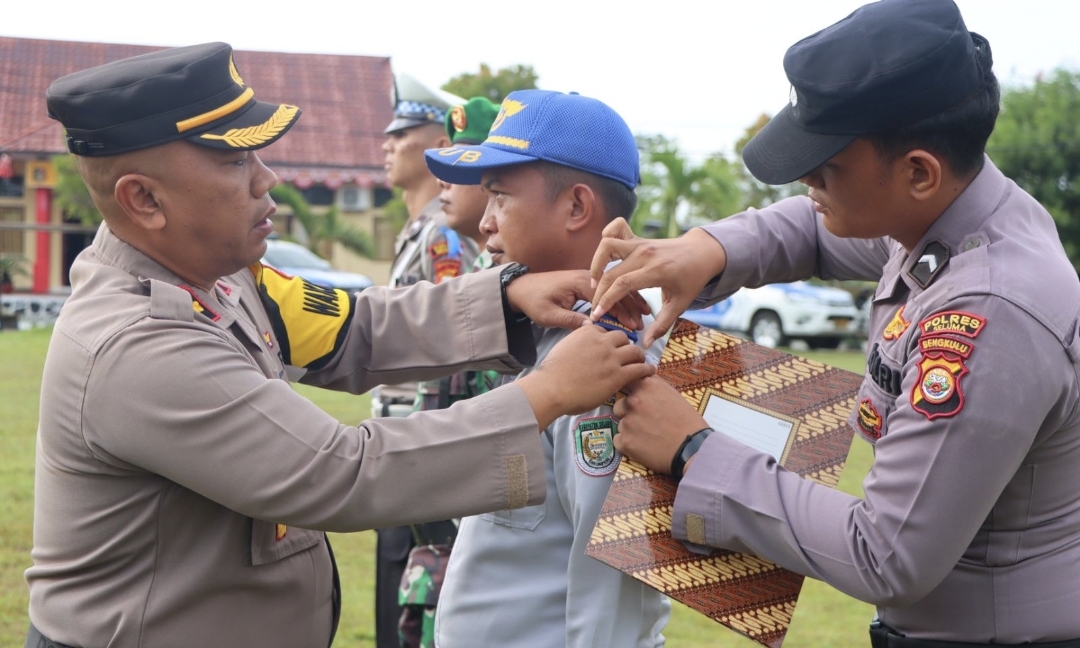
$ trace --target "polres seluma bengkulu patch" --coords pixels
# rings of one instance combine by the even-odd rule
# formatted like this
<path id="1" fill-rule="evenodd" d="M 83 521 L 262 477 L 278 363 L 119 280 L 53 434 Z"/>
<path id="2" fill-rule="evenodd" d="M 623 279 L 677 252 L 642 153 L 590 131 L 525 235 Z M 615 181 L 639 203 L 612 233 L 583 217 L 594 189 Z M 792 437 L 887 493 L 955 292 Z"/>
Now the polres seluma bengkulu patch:
<path id="1" fill-rule="evenodd" d="M 613 441 L 614 437 L 617 432 L 617 424 L 610 415 L 579 419 L 574 434 L 575 448 L 575 458 L 580 469 L 588 475 L 601 476 L 612 473 L 617 467 L 621 459 L 620 453 L 615 449 Z"/>

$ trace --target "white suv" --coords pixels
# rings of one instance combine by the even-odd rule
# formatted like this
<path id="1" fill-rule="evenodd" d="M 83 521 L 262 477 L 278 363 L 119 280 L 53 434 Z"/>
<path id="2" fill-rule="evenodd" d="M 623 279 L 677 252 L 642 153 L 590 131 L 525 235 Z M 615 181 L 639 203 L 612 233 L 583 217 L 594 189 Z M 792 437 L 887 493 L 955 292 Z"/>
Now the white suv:
<path id="1" fill-rule="evenodd" d="M 802 281 L 792 283 L 767 285 L 759 288 L 743 288 L 727 299 L 704 309 L 686 311 L 682 317 L 703 325 L 744 335 L 756 343 L 768 347 L 787 346 L 793 339 L 803 340 L 812 349 L 836 349 L 843 340 L 858 336 L 858 310 L 850 293 L 838 288 L 815 285 Z"/>

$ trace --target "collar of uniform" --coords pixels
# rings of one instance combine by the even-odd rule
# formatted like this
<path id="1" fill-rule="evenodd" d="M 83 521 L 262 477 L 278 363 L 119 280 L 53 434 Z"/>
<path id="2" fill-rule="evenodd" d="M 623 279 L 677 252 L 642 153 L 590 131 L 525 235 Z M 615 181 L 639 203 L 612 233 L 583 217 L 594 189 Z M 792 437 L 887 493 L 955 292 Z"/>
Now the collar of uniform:
<path id="1" fill-rule="evenodd" d="M 1003 200 L 1008 181 L 988 157 L 984 157 L 984 166 L 974 179 L 930 227 L 906 259 L 900 274 L 912 291 L 925 289 L 916 276 L 926 277 L 926 272 L 918 272 L 916 267 L 927 254 L 937 250 L 935 243 L 947 249 L 949 256 L 959 255 L 971 247 L 963 245 L 982 228 L 985 222 Z M 937 272 L 928 279 L 926 286 L 941 272 L 939 267 Z M 937 262 L 948 260 L 939 258 Z"/>
<path id="2" fill-rule="evenodd" d="M 95 256 L 105 264 L 123 271 L 137 278 L 145 284 L 150 279 L 155 279 L 176 285 L 183 283 L 181 279 L 164 267 L 115 235 L 107 225 L 103 222 L 99 227 L 92 244 Z"/>
<path id="3" fill-rule="evenodd" d="M 228 328 L 237 319 L 230 309 L 219 308 L 218 304 L 223 301 L 233 306 L 240 300 L 240 289 L 236 286 L 219 280 L 213 295 L 207 292 L 189 285 L 170 271 L 137 249 L 116 236 L 106 224 L 101 223 L 92 245 L 95 254 L 101 262 L 133 276 L 150 291 L 155 282 L 178 287 L 188 293 L 194 312 L 200 312 L 193 304 L 200 303 L 203 309 L 211 311 L 207 318 L 221 328 Z M 226 294 L 223 285 L 228 287 L 231 294 Z"/>

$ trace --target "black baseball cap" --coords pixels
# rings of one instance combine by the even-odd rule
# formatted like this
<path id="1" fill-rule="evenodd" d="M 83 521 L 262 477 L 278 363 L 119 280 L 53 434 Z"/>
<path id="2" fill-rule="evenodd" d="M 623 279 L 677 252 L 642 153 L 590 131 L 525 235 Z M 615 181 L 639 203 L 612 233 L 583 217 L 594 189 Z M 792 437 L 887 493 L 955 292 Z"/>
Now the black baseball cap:
<path id="1" fill-rule="evenodd" d="M 107 156 L 151 147 L 184 138 L 199 145 L 228 150 L 251 150 L 265 147 L 280 138 L 300 117 L 300 109 L 295 106 L 257 101 L 235 66 L 230 45 L 218 42 L 162 50 L 113 62 L 65 76 L 52 83 L 46 93 L 48 115 L 65 126 L 68 150 L 77 155 L 90 157 Z"/>
<path id="2" fill-rule="evenodd" d="M 785 55 L 784 68 L 791 85 L 788 104 L 744 147 L 743 161 L 754 176 L 767 184 L 784 184 L 803 177 L 848 146 L 859 136 L 905 127 L 954 107 L 979 91 L 983 68 L 992 65 L 988 42 L 980 36 L 968 31 L 954 0 L 884 0 L 863 6 L 841 21 L 794 44 Z"/>

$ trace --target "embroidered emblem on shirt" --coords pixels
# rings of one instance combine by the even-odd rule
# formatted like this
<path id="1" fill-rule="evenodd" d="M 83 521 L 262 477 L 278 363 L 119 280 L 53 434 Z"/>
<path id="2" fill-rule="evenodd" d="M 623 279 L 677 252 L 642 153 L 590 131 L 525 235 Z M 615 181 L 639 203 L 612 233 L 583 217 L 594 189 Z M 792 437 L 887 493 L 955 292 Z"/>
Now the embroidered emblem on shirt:
<path id="1" fill-rule="evenodd" d="M 877 439 L 881 437 L 881 431 L 883 418 L 874 406 L 870 398 L 866 398 L 861 401 L 858 409 L 858 418 L 859 426 L 867 436 L 873 439 Z"/>
<path id="2" fill-rule="evenodd" d="M 193 300 L 192 304 L 193 310 L 197 313 L 204 315 L 214 321 L 218 321 L 221 317 L 214 311 L 197 295 L 193 289 L 185 285 L 178 286 L 188 292 L 191 296 Z"/>
<path id="3" fill-rule="evenodd" d="M 615 317 L 609 314 L 604 314 L 594 324 L 610 331 L 621 331 L 635 344 L 638 340 L 638 336 L 636 332 L 618 321 Z"/>
<path id="4" fill-rule="evenodd" d="M 955 416 L 963 409 L 964 397 L 960 381 L 969 371 L 965 364 L 965 359 L 970 356 L 973 345 L 943 337 L 927 337 L 920 340 L 920 350 L 923 356 L 918 364 L 919 376 L 913 388 L 910 401 L 913 408 L 931 420 L 938 418 Z"/>
<path id="5" fill-rule="evenodd" d="M 279 523 L 275 525 L 275 541 L 279 542 L 284 539 L 287 533 L 287 526 Z"/>
<path id="6" fill-rule="evenodd" d="M 262 335 L 265 343 L 269 349 L 274 349 L 274 344 L 272 338 L 269 331 L 264 331 Z"/>
<path id="7" fill-rule="evenodd" d="M 458 276 L 462 273 L 462 265 L 460 259 L 455 259 L 445 258 L 434 262 L 433 267 L 435 276 L 433 281 L 437 284 L 446 279 Z"/>
<path id="8" fill-rule="evenodd" d="M 919 326 L 923 335 L 947 333 L 953 333 L 972 338 L 976 338 L 985 326 L 986 320 L 980 316 L 960 311 L 946 311 L 929 316 L 920 322 Z"/>
<path id="9" fill-rule="evenodd" d="M 897 340 L 907 330 L 910 325 L 908 321 L 903 318 L 904 306 L 901 306 L 884 330 L 883 337 L 886 340 Z"/>
<path id="10" fill-rule="evenodd" d="M 918 254 L 918 261 L 907 274 L 924 289 L 931 284 L 936 277 L 946 266 L 949 258 L 949 250 L 944 244 L 935 240 L 927 243 Z"/>
<path id="11" fill-rule="evenodd" d="M 580 469 L 587 474 L 595 476 L 602 476 L 612 473 L 617 467 L 621 458 L 620 454 L 614 447 L 613 439 L 617 431 L 617 425 L 612 416 L 604 416 L 580 419 L 575 429 L 574 437 L 575 445 L 575 458 Z"/>
<path id="12" fill-rule="evenodd" d="M 886 364 L 882 358 L 880 351 L 879 345 L 875 343 L 869 356 L 867 368 L 867 373 L 878 386 L 887 393 L 894 396 L 899 396 L 902 391 L 901 385 L 902 379 L 900 371 Z"/>

